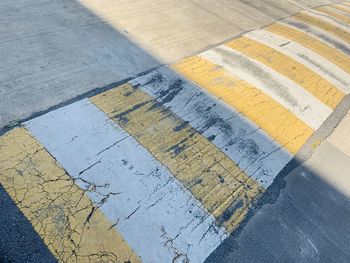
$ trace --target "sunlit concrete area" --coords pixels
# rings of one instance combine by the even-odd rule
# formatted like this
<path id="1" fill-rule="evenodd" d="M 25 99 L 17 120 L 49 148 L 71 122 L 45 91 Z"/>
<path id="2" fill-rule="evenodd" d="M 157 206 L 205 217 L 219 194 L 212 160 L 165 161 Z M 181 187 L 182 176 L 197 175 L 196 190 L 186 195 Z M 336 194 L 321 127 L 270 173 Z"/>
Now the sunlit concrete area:
<path id="1" fill-rule="evenodd" d="M 1 72 L 0 80 L 2 85 L 0 96 L 0 126 L 12 125 L 30 116 L 97 88 L 121 81 L 165 63 L 173 62 L 254 28 L 258 28 L 282 18 L 287 17 L 303 9 L 332 3 L 334 1 L 323 0 L 301 1 L 279 1 L 275 0 L 263 1 L 228 1 L 224 0 L 216 1 L 122 1 L 74 0 L 52 1 L 45 0 L 31 1 L 16 0 L 1 2 L 0 17 L 1 42 L 0 46 Z"/>
<path id="2" fill-rule="evenodd" d="M 119 263 L 147 263 L 316 262 L 348 262 L 350 257 L 350 85 L 350 2 L 322 0 L 217 0 L 161 0 L 5 0 L 0 3 L 0 237 L 0 262 Z"/>

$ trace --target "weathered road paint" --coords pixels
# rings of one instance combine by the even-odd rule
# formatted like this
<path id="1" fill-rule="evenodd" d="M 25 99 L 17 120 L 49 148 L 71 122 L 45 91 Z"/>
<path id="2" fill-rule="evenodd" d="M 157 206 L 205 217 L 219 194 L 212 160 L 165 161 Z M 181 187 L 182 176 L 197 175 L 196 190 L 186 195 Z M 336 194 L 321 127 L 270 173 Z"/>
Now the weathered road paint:
<path id="1" fill-rule="evenodd" d="M 23 128 L 17 129 L 0 138 L 0 147 L 6 151 L 0 152 L 0 180 L 12 197 L 58 259 L 65 262 L 106 261 L 139 261 L 152 262 L 202 262 L 243 220 L 250 206 L 273 181 L 276 176 L 327 118 L 349 91 L 350 74 L 350 36 L 348 7 L 338 5 L 307 11 L 259 30 L 248 33 L 237 39 L 196 56 L 179 62 L 169 68 L 163 67 L 106 92 L 59 109 L 27 122 L 26 126 L 44 146 L 39 143 Z M 183 74 L 187 79 L 172 71 Z"/>
<path id="2" fill-rule="evenodd" d="M 47 114 L 30 121 L 27 126 L 30 130 L 65 168 L 72 177 L 81 178 L 78 185 L 83 189 L 111 222 L 107 229 L 114 226 L 138 254 L 144 262 L 203 262 L 208 255 L 217 247 L 226 236 L 226 231 L 216 226 L 214 218 L 206 212 L 202 205 L 173 177 L 165 166 L 160 163 L 144 148 L 137 141 L 111 120 L 93 104 L 87 100 L 83 100 Z M 115 98 L 104 93 L 93 99 L 103 109 L 102 101 Z M 139 126 L 145 125 L 142 129 L 136 131 L 141 134 L 147 132 L 146 122 L 139 122 Z M 126 102 L 113 99 L 113 105 L 120 106 Z M 84 182 L 92 182 L 94 188 Z M 127 118 L 132 115 L 126 114 L 123 118 Z M 125 111 L 130 107 L 125 104 Z M 150 127 L 150 132 L 157 127 Z M 118 92 L 124 88 L 117 88 Z M 195 165 L 194 161 L 190 162 Z"/>
<path id="3" fill-rule="evenodd" d="M 337 17 L 336 17 L 332 15 L 328 12 L 327 13 L 323 11 L 322 12 L 316 9 L 311 9 L 313 10 L 309 10 L 302 12 L 317 19 L 320 19 L 334 26 L 338 27 L 348 33 L 350 33 L 350 29 L 348 28 L 348 24 Z"/>
<path id="4" fill-rule="evenodd" d="M 253 60 L 229 47 L 223 45 L 203 53 L 200 56 L 223 68 L 230 73 L 244 80 L 265 93 L 292 112 L 300 119 L 309 126 L 314 129 L 318 129 L 323 122 L 331 114 L 332 110 L 322 103 L 301 87 L 289 79 L 281 75 L 258 61 Z"/>
<path id="5" fill-rule="evenodd" d="M 339 24 L 335 24 L 332 20 L 328 19 L 327 20 L 323 17 L 318 16 L 313 13 L 301 13 L 294 16 L 292 17 L 294 18 L 305 23 L 322 29 L 330 34 L 340 38 L 347 42 L 349 45 L 350 41 L 350 35 L 348 31 L 349 30 L 344 30 L 344 27 L 339 27 Z"/>
<path id="6" fill-rule="evenodd" d="M 86 193 L 94 191 L 94 184 L 87 181 L 88 189 L 84 191 L 78 188 L 75 183 L 80 182 L 79 178 L 71 178 L 65 171 L 40 143 L 35 140 L 24 128 L 18 128 L 0 137 L 0 182 L 30 222 L 59 262 L 141 262 L 139 258 L 116 231 L 110 228 L 111 224 L 104 216 L 97 207 L 92 204 Z"/>
<path id="7" fill-rule="evenodd" d="M 322 77 L 314 72 L 304 65 L 296 61 L 285 54 L 265 45 L 246 37 L 241 38 L 227 43 L 226 45 L 235 50 L 242 53 L 247 56 L 260 62 L 293 81 L 295 83 L 302 87 L 323 103 L 332 109 L 334 109 L 343 98 L 345 94 L 342 92 Z"/>
<path id="8" fill-rule="evenodd" d="M 193 194 L 216 219 L 217 224 L 224 227 L 229 231 L 234 230 L 244 218 L 251 204 L 264 189 L 254 180 L 253 180 L 219 149 L 207 139 L 196 131 L 186 122 L 178 117 L 151 96 L 129 84 L 126 84 L 96 96 L 91 99 L 99 108 L 105 112 L 170 170 L 173 175 Z M 168 93 L 164 95 L 171 99 L 181 86 L 181 82 L 175 82 Z"/>
<path id="9" fill-rule="evenodd" d="M 274 34 L 266 30 L 256 30 L 245 34 L 245 36 L 255 41 L 259 42 L 276 50 L 290 57 L 301 64 L 313 71 L 339 89 L 346 94 L 350 94 L 350 75 L 349 75 L 341 69 L 323 57 L 312 51 L 290 40 L 280 36 Z M 309 83 L 304 84 L 308 85 Z"/>
<path id="10" fill-rule="evenodd" d="M 291 141 L 283 141 L 285 144 L 284 148 L 279 144 L 254 123 L 243 115 L 244 111 L 240 109 L 237 111 L 231 107 L 227 107 L 224 103 L 209 94 L 166 67 L 163 67 L 155 71 L 135 79 L 131 81 L 131 84 L 146 92 L 194 128 L 214 144 L 229 157 L 249 176 L 255 180 L 265 188 L 269 186 L 275 177 L 287 163 L 291 160 L 292 156 L 285 148 L 291 148 L 302 143 L 302 139 L 311 134 L 312 130 L 296 123 L 285 121 L 294 128 L 298 128 L 298 131 L 293 130 L 293 135 L 282 127 L 283 124 L 279 118 L 285 119 L 288 113 L 279 110 L 278 104 L 275 104 L 271 101 L 273 109 L 281 115 L 274 120 L 276 130 L 281 130 L 286 134 L 295 137 L 290 137 Z M 189 62 L 188 65 L 181 64 L 190 70 L 194 67 L 205 74 L 206 72 L 198 67 L 198 63 L 193 63 Z M 249 107 L 254 108 L 264 104 L 257 98 L 256 106 L 248 102 L 247 112 Z M 264 116 L 258 115 L 262 119 L 269 114 L 264 113 Z M 176 89 L 174 83 L 179 83 Z M 177 68 L 177 64 L 172 67 Z M 295 118 L 295 122 L 300 122 Z M 305 133 L 305 135 L 300 133 L 300 131 Z M 251 100 L 255 102 L 255 98 Z M 168 96 L 169 93 L 173 95 Z"/>
<path id="11" fill-rule="evenodd" d="M 295 154 L 302 146 L 311 135 L 313 133 L 313 129 L 301 121 L 293 114 L 266 94 L 245 81 L 240 79 L 229 73 L 223 68 L 201 57 L 194 57 L 175 64 L 174 67 L 177 71 L 222 100 L 246 116 L 268 133 L 271 138 L 276 141 L 291 153 Z M 271 165 L 266 164 L 267 167 Z M 273 142 L 266 139 L 271 143 Z"/>
<path id="12" fill-rule="evenodd" d="M 350 65 L 349 61 L 350 57 L 346 55 L 334 47 L 333 47 L 328 44 L 324 43 L 320 40 L 313 36 L 300 31 L 288 26 L 284 25 L 280 23 L 276 23 L 269 26 L 265 29 L 273 33 L 293 41 L 304 47 L 313 51 L 319 55 L 324 57 L 328 60 L 336 65 L 350 75 Z"/>
<path id="13" fill-rule="evenodd" d="M 347 24 L 349 24 L 350 22 L 350 17 L 347 16 L 336 10 L 332 10 L 332 8 L 325 6 L 324 7 L 320 7 L 315 9 L 316 10 L 327 15 L 336 19 Z"/>
<path id="14" fill-rule="evenodd" d="M 334 9 L 340 11 L 345 14 L 349 16 L 350 16 L 350 8 L 345 5 L 330 5 L 332 6 L 328 6 L 332 9 Z"/>
<path id="15" fill-rule="evenodd" d="M 348 42 L 347 42 L 341 38 L 333 34 L 331 34 L 325 30 L 318 27 L 296 19 L 290 18 L 284 20 L 279 22 L 281 24 L 285 26 L 290 27 L 297 30 L 305 33 L 316 38 L 320 41 L 332 47 L 337 51 L 341 52 L 348 56 L 350 56 L 350 50 Z"/>

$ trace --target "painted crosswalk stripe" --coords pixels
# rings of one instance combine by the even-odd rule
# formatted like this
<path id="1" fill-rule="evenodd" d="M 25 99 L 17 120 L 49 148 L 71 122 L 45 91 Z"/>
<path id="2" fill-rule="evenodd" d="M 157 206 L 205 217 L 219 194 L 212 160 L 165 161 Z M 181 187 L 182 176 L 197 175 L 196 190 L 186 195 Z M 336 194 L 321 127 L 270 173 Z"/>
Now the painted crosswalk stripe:
<path id="1" fill-rule="evenodd" d="M 203 207 L 172 175 L 167 168 L 158 161 L 142 146 L 135 139 L 149 131 L 160 139 L 155 126 L 147 128 L 147 122 L 135 122 L 130 118 L 130 124 L 136 125 L 142 129 L 136 130 L 133 138 L 88 100 L 83 100 L 37 118 L 26 124 L 28 128 L 66 169 L 72 177 L 82 178 L 79 185 L 95 203 L 102 203 L 100 209 L 138 254 L 144 262 L 156 262 L 160 260 L 164 262 L 202 262 L 221 242 L 226 236 L 226 230 L 217 226 L 213 217 L 205 211 Z M 125 96 L 126 101 L 119 100 L 109 92 L 97 96 L 92 100 L 102 108 L 113 100 L 114 114 L 118 114 L 117 108 L 122 107 L 127 111 L 138 104 L 126 104 L 132 101 Z M 192 167 L 183 167 L 191 173 L 195 173 L 196 162 L 191 160 Z M 88 191 L 90 186 L 85 184 L 86 180 L 98 186 L 94 191 Z M 208 163 L 216 161 L 217 154 L 211 158 L 203 154 L 202 158 L 207 158 Z M 122 114 L 122 123 L 133 114 Z M 244 176 L 237 175 L 237 179 L 245 180 Z M 240 194 L 241 188 L 231 194 Z M 171 155 L 167 148 L 164 155 Z M 127 91 L 119 87 L 117 91 Z M 204 188 L 197 187 L 199 193 Z M 174 136 L 166 139 L 176 140 Z M 192 180 L 187 184 L 196 184 Z M 222 160 L 223 166 L 228 164 Z M 223 175 L 227 181 L 231 179 Z M 204 149 L 210 152 L 210 147 Z M 221 188 L 216 188 L 219 193 Z M 204 177 L 210 177 L 207 173 Z M 153 144 L 148 146 L 157 146 Z M 205 178 L 201 179 L 206 182 Z"/>
<path id="2" fill-rule="evenodd" d="M 349 24 L 350 20 L 350 17 L 347 16 L 341 13 L 336 10 L 329 8 L 331 7 L 323 6 L 325 7 L 321 7 L 314 9 L 316 10 L 327 15 L 336 19 L 347 24 Z"/>
<path id="3" fill-rule="evenodd" d="M 350 34 L 348 30 L 344 30 L 344 27 L 340 27 L 338 23 L 336 25 L 329 20 L 330 19 L 326 20 L 314 15 L 314 14 L 310 15 L 310 13 L 306 14 L 305 13 L 301 13 L 294 16 L 293 17 L 293 18 L 303 22 L 314 26 L 322 29 L 330 34 L 340 38 L 345 41 L 349 44 L 350 42 Z"/>
<path id="4" fill-rule="evenodd" d="M 223 45 L 203 53 L 200 56 L 219 66 L 224 67 L 225 70 L 234 75 L 244 80 L 262 91 L 296 115 L 296 116 L 313 129 L 317 129 L 331 113 L 331 109 L 326 106 L 307 91 L 292 81 L 263 64 L 244 55 L 234 49 Z M 245 42 L 246 38 L 240 42 L 228 43 L 228 45 L 239 43 L 243 47 L 248 47 Z M 331 101 L 334 98 L 330 97 Z"/>
<path id="5" fill-rule="evenodd" d="M 80 179 L 72 179 L 40 143 L 35 140 L 24 128 L 18 128 L 0 137 L 0 182 L 43 240 L 59 262 L 96 262 L 102 259 L 106 262 L 141 262 L 139 258 L 115 230 L 108 230 L 111 224 L 104 216 L 96 205 L 94 206 L 85 193 L 74 184 Z M 87 191 L 92 191 L 94 187 L 92 187 Z"/>
<path id="6" fill-rule="evenodd" d="M 314 72 L 304 65 L 298 62 L 286 55 L 274 49 L 246 37 L 242 37 L 225 44 L 235 50 L 242 53 L 247 56 L 262 63 L 266 66 L 281 74 L 289 79 L 303 88 L 310 93 L 312 97 L 316 98 L 323 103 L 332 109 L 336 107 L 343 98 L 345 94 L 318 74 Z"/>
<path id="7" fill-rule="evenodd" d="M 340 11 L 345 14 L 350 16 L 350 8 L 344 5 L 334 5 L 330 6 L 330 8 Z"/>
<path id="8" fill-rule="evenodd" d="M 348 74 L 350 74 L 350 65 L 349 61 L 350 57 L 347 56 L 343 53 L 331 46 L 325 43 L 313 36 L 280 23 L 276 23 L 269 26 L 265 29 L 275 34 L 283 37 L 293 41 L 304 47 L 309 49 L 313 51 L 319 55 L 324 57 L 331 62 L 336 65 L 343 70 Z"/>
<path id="9" fill-rule="evenodd" d="M 337 27 L 346 32 L 349 34 L 350 32 L 350 30 L 347 23 L 338 18 L 333 15 L 329 14 L 329 12 L 320 11 L 316 9 L 312 9 L 312 10 L 303 11 L 302 13 L 304 13 L 310 16 L 323 21 Z"/>
<path id="10" fill-rule="evenodd" d="M 350 94 L 350 75 L 349 75 L 341 69 L 323 57 L 312 51 L 298 44 L 283 37 L 274 34 L 266 30 L 256 30 L 245 34 L 245 36 L 257 42 L 261 43 L 274 49 L 290 57 L 301 64 L 302 64 L 322 77 L 346 94 Z"/>
<path id="11" fill-rule="evenodd" d="M 317 9 L 309 9 L 311 10 L 306 10 L 301 13 L 309 14 L 308 15 L 313 17 L 324 21 L 335 26 L 336 26 L 349 33 L 350 31 L 350 30 L 347 23 L 343 21 L 332 15 L 322 11 L 320 11 Z"/>
<path id="12" fill-rule="evenodd" d="M 306 11 L 260 30 L 249 32 L 239 38 L 168 67 L 164 66 L 130 81 L 126 84 L 45 114 L 0 137 L 0 181 L 55 256 L 61 262 L 159 262 L 203 262 L 244 219 L 251 206 L 270 185 L 278 174 L 329 116 L 350 90 L 350 5 L 335 5 Z"/>
<path id="13" fill-rule="evenodd" d="M 350 51 L 349 44 L 344 40 L 343 39 L 331 34 L 325 30 L 322 29 L 315 26 L 299 20 L 291 18 L 287 18 L 289 19 L 285 19 L 282 21 L 278 22 L 278 24 L 281 24 L 287 27 L 290 27 L 294 29 L 307 34 L 314 37 L 325 44 L 326 44 L 343 53 L 348 56 L 350 56 Z"/>
<path id="14" fill-rule="evenodd" d="M 201 87 L 207 90 L 249 118 L 265 131 L 275 140 L 281 145 L 294 154 L 296 153 L 311 135 L 313 133 L 313 129 L 301 121 L 293 114 L 266 94 L 245 81 L 240 79 L 229 73 L 223 68 L 218 66 L 203 58 L 198 56 L 177 63 L 174 67 L 177 71 L 196 83 Z"/>
<path id="15" fill-rule="evenodd" d="M 170 68 L 164 67 L 145 75 L 132 80 L 131 84 L 147 93 L 190 125 L 222 151 L 239 166 L 239 168 L 265 188 L 269 186 L 277 175 L 292 158 L 287 149 L 294 150 L 303 144 L 312 132 L 311 128 L 306 127 L 293 115 L 288 113 L 278 104 L 271 100 L 254 92 L 246 91 L 247 95 L 252 94 L 253 97 L 243 98 L 240 104 L 243 108 L 246 102 L 245 111 L 238 107 L 239 111 L 235 110 L 225 99 L 230 98 L 232 94 L 220 100 L 206 91 L 206 87 L 202 85 L 196 86 L 182 76 L 174 73 L 173 68 L 185 72 L 191 71 L 194 69 L 205 72 L 198 64 L 189 62 L 176 64 Z M 255 115 L 257 123 L 261 119 L 266 125 L 271 125 L 271 131 L 276 137 L 272 138 L 260 127 L 241 113 L 253 113 L 256 109 L 262 111 Z M 265 113 L 272 109 L 276 114 L 272 113 L 271 124 L 266 116 L 271 116 Z M 174 91 L 175 83 L 180 84 Z M 283 147 L 277 141 L 284 142 Z M 284 125 L 284 120 L 290 127 Z M 211 78 L 210 72 L 207 78 Z M 266 99 L 265 103 L 261 102 Z"/>
<path id="16" fill-rule="evenodd" d="M 207 139 L 146 93 L 127 84 L 96 96 L 91 99 L 99 108 L 105 112 L 170 170 L 173 175 L 193 194 L 216 219 L 217 223 L 230 231 L 236 228 L 245 216 L 251 203 L 259 196 L 263 189 L 257 182 L 253 180 L 223 153 Z M 175 82 L 167 95 L 169 99 L 175 94 L 181 83 Z"/>

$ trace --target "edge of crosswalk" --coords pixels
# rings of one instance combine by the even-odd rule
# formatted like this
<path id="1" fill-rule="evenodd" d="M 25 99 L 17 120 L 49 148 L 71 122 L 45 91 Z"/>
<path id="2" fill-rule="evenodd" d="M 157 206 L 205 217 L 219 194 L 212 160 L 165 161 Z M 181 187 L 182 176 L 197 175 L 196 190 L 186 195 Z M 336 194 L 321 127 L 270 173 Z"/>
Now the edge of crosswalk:
<path id="1" fill-rule="evenodd" d="M 322 139 L 328 135 L 346 113 L 350 104 L 349 88 L 350 54 L 346 48 L 350 41 L 350 5 L 337 5 L 305 11 L 276 23 L 280 28 L 272 26 L 246 33 L 233 40 L 168 66 L 162 66 L 119 83 L 110 85 L 79 97 L 75 103 L 71 101 L 30 118 L 17 127 L 3 128 L 0 140 L 0 182 L 59 261 L 86 261 L 102 258 L 115 261 L 152 262 L 159 257 L 167 261 L 202 262 L 231 233 L 236 230 L 254 204 L 292 160 L 305 161 Z M 272 110 L 278 110 L 284 118 L 271 127 L 272 117 L 265 115 Z M 316 43 L 313 49 L 303 46 L 303 34 Z M 294 128 L 284 124 L 286 118 L 304 132 L 293 136 Z M 298 31 L 300 35 L 293 37 L 283 34 L 282 27 Z M 323 48 L 335 49 L 336 53 L 322 56 Z M 231 96 L 238 85 L 243 96 Z M 275 61 L 270 61 L 266 54 L 274 55 Z M 250 101 L 251 110 L 244 106 Z M 296 71 L 287 71 L 288 65 Z"/>

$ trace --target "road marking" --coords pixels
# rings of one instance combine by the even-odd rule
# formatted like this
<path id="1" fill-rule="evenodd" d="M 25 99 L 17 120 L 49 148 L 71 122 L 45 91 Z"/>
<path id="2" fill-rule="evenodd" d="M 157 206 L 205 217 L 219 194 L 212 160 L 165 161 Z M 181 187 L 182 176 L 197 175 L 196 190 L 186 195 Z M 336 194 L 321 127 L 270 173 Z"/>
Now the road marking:
<path id="1" fill-rule="evenodd" d="M 298 30 L 292 28 L 279 23 L 274 23 L 265 29 L 291 40 L 315 52 L 321 56 L 325 57 L 325 58 L 339 67 L 349 74 L 350 74 L 350 68 L 349 57 L 345 55 L 341 52 L 334 48 L 324 43 L 316 38 Z"/>
<path id="2" fill-rule="evenodd" d="M 349 24 L 350 22 L 350 17 L 347 16 L 340 13 L 335 10 L 333 10 L 329 7 L 323 6 L 325 7 L 321 7 L 314 9 L 316 10 L 327 15 L 336 19 L 342 22 Z"/>
<path id="3" fill-rule="evenodd" d="M 189 79 L 193 81 L 198 85 L 221 99 L 229 105 L 232 106 L 250 119 L 270 135 L 276 141 L 290 152 L 295 154 L 312 134 L 313 130 L 285 108 L 270 97 L 245 81 L 240 79 L 229 73 L 223 68 L 201 57 L 193 57 L 177 63 L 174 68 Z"/>
<path id="4" fill-rule="evenodd" d="M 299 63 L 286 55 L 276 50 L 265 45 L 245 37 L 234 40 L 226 44 L 226 45 L 235 50 L 242 53 L 247 56 L 262 63 L 268 67 L 288 78 L 309 92 L 320 101 L 332 109 L 336 107 L 345 95 L 333 85 L 304 65 Z M 298 102 L 303 100 L 301 98 Z"/>
<path id="5" fill-rule="evenodd" d="M 232 160 L 249 176 L 255 180 L 265 188 L 269 186 L 277 175 L 292 158 L 291 154 L 253 122 L 244 116 L 242 113 L 227 105 L 201 88 L 198 87 L 174 72 L 173 68 L 164 67 L 145 75 L 132 80 L 131 84 L 146 92 L 160 103 L 177 115 L 190 125 L 222 151 Z M 302 126 L 296 123 L 297 127 L 307 135 L 301 135 L 299 129 L 287 146 L 298 144 L 300 137 L 306 137 L 310 132 Z M 281 114 L 278 119 L 273 120 L 274 123 L 278 123 L 282 126 L 276 126 L 277 130 L 283 130 L 283 126 L 279 118 L 288 116 L 284 112 L 280 112 Z M 170 88 L 175 87 L 175 83 L 180 83 L 179 87 L 175 90 Z M 256 107 L 265 104 L 257 102 Z M 189 68 L 196 67 L 189 64 Z M 293 124 L 287 120 L 286 123 Z M 171 94 L 170 98 L 167 94 Z M 265 115 L 259 117 L 264 118 Z"/>
<path id="6" fill-rule="evenodd" d="M 39 143 L 23 128 L 18 128 L 0 137 L 0 182 L 32 225 L 59 262 L 96 262 L 100 260 L 107 262 L 140 262 L 139 258 L 115 230 L 108 230 L 111 224 L 106 219 L 97 207 L 92 204 L 85 192 L 78 188 L 75 184 L 79 179 L 72 180 L 66 172 L 46 150 L 43 146 Z"/>
<path id="7" fill-rule="evenodd" d="M 172 175 L 167 168 L 158 161 L 133 138 L 88 100 L 83 100 L 49 113 L 30 121 L 27 125 L 30 130 L 65 168 L 72 177 L 83 178 L 79 186 L 85 190 L 94 203 L 101 203 L 100 209 L 113 224 L 137 253 L 144 262 L 156 262 L 160 259 L 164 262 L 203 262 L 208 255 L 217 247 L 226 236 L 226 230 L 216 227 L 214 218 L 206 212 L 202 206 Z M 110 103 L 111 98 L 115 107 L 120 107 L 123 102 L 115 101 L 116 97 L 112 95 L 101 94 L 92 99 L 103 108 L 102 103 Z M 87 191 L 90 186 L 85 184 L 86 180 L 98 186 L 94 191 Z M 146 132 L 145 127 L 134 132 L 141 133 Z M 125 114 L 122 118 L 130 118 L 131 114 Z M 133 105 L 125 106 L 125 111 Z M 137 125 L 146 125 L 145 121 Z M 192 159 L 191 164 L 196 165 Z"/>
<path id="8" fill-rule="evenodd" d="M 249 178 L 238 166 L 207 139 L 146 93 L 130 85 L 126 84 L 96 96 L 91 99 L 99 108 L 105 112 L 168 168 L 173 175 L 193 194 L 216 219 L 218 225 L 223 225 L 229 231 L 233 231 L 244 218 L 250 205 L 261 193 L 263 189 L 257 182 Z M 180 83 L 174 83 L 167 95 L 170 99 L 176 93 Z"/>
<path id="9" fill-rule="evenodd" d="M 344 5 L 331 5 L 330 8 L 335 9 L 344 13 L 345 14 L 350 15 L 350 8 L 349 8 Z"/>
<path id="10" fill-rule="evenodd" d="M 350 36 L 349 32 L 342 27 L 341 29 L 338 25 L 340 24 L 336 25 L 329 20 L 325 21 L 324 17 L 318 17 L 314 14 L 310 15 L 310 13 L 306 14 L 307 13 L 301 13 L 294 16 L 292 17 L 294 18 L 305 23 L 309 24 L 322 29 L 330 34 L 340 38 L 347 42 L 349 45 L 350 41 Z"/>
<path id="11" fill-rule="evenodd" d="M 349 34 L 350 34 L 350 29 L 348 26 L 348 24 L 338 19 L 337 18 L 323 12 L 321 12 L 315 9 L 311 10 L 303 11 L 303 13 L 305 13 L 317 19 L 318 19 L 322 20 L 343 30 Z"/>
<path id="12" fill-rule="evenodd" d="M 320 11 L 316 9 L 312 9 L 312 10 L 303 11 L 303 13 L 305 13 L 309 15 L 318 19 L 320 19 L 328 23 L 340 28 L 346 32 L 350 33 L 350 30 L 347 23 L 342 21 L 342 20 L 337 17 L 334 16 L 323 11 Z"/>
<path id="13" fill-rule="evenodd" d="M 245 34 L 245 38 L 246 37 L 270 47 L 290 57 L 299 63 L 304 65 L 325 79 L 346 94 L 350 94 L 350 76 L 345 72 L 341 69 L 326 59 L 314 52 L 296 43 L 285 38 L 272 33 L 266 30 L 256 30 Z M 344 97 L 343 93 L 340 97 Z M 305 84 L 308 85 L 309 83 Z"/>
<path id="14" fill-rule="evenodd" d="M 221 46 L 201 54 L 199 55 L 217 65 L 221 66 L 231 74 L 235 75 L 249 83 L 253 86 L 259 89 L 296 115 L 300 119 L 309 126 L 315 130 L 319 128 L 324 121 L 331 113 L 331 109 L 327 107 L 304 89 L 296 84 L 294 82 L 274 71 L 265 65 L 246 56 L 227 46 Z M 241 43 L 243 48 L 245 44 Z M 227 44 L 231 46 L 231 42 Z"/>
<path id="15" fill-rule="evenodd" d="M 239 226 L 252 205 L 272 182 L 278 174 L 329 116 L 346 94 L 350 92 L 350 44 L 349 10 L 342 5 L 306 11 L 260 30 L 250 32 L 239 38 L 168 67 L 162 67 L 118 87 L 53 111 L 25 123 L 25 128 L 18 128 L 0 137 L 0 181 L 57 258 L 61 262 L 90 261 L 153 262 L 161 261 L 202 262 L 233 231 Z"/>
<path id="16" fill-rule="evenodd" d="M 349 45 L 347 42 L 340 38 L 334 35 L 330 34 L 326 31 L 320 28 L 292 18 L 289 18 L 282 21 L 278 22 L 278 24 L 281 24 L 287 27 L 290 27 L 307 34 L 316 38 L 320 41 L 332 47 L 336 50 L 343 53 L 348 56 L 350 56 L 350 50 Z"/>

